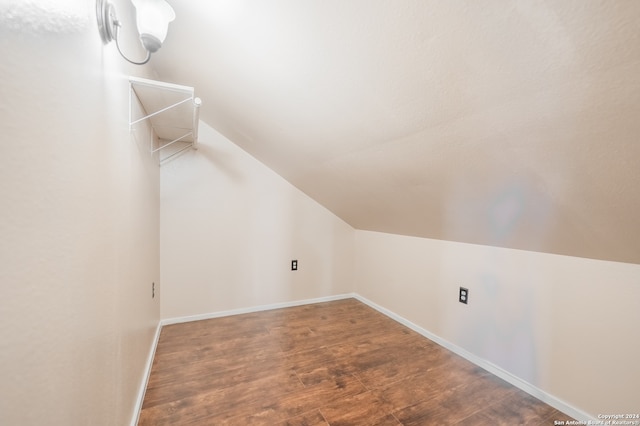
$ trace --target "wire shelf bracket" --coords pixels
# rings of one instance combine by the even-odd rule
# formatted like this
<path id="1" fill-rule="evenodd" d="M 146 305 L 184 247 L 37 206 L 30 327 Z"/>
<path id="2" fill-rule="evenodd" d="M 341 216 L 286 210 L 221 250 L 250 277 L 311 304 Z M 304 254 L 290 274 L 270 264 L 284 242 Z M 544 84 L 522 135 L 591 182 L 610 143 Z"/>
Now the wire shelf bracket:
<path id="1" fill-rule="evenodd" d="M 129 106 L 129 127 L 132 131 L 135 125 L 145 121 L 149 122 L 152 130 L 150 148 L 150 154 L 159 153 L 159 165 L 163 164 L 189 149 L 197 149 L 199 114 L 201 99 L 195 96 L 193 87 L 179 85 L 134 77 L 130 77 Z M 134 96 L 139 102 L 143 116 L 139 117 L 133 115 L 140 115 L 140 111 L 134 112 Z M 167 153 L 163 157 L 162 153 Z"/>

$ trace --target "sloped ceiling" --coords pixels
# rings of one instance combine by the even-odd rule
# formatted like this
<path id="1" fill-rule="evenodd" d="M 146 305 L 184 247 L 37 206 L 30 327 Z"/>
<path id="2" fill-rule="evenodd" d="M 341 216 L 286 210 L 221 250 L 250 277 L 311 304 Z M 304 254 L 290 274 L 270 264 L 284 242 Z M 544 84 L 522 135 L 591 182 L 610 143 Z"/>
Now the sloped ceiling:
<path id="1" fill-rule="evenodd" d="M 201 118 L 357 229 L 368 230 L 640 264 L 640 0 L 486 1 L 362 0 L 168 0 L 178 14 L 163 48 L 151 59 L 160 79 L 194 86 L 203 103 Z"/>

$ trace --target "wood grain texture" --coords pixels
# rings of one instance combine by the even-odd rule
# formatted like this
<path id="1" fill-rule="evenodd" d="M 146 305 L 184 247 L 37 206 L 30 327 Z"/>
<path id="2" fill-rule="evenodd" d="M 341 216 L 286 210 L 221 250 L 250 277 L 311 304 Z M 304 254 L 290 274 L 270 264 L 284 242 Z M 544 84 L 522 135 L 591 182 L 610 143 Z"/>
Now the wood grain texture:
<path id="1" fill-rule="evenodd" d="M 354 299 L 336 301 L 166 326 L 162 329 L 138 425 L 283 425 L 295 426 L 344 425 L 429 425 L 435 424 L 496 425 L 504 424 L 552 425 L 554 420 L 569 420 L 567 416 Z"/>

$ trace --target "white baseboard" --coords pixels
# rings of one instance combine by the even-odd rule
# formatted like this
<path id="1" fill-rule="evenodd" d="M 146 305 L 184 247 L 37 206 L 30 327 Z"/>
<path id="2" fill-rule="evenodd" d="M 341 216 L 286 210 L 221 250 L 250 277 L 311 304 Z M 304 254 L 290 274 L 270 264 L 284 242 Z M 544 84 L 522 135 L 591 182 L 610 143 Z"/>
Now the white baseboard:
<path id="1" fill-rule="evenodd" d="M 388 317 L 398 322 L 460 356 L 538 399 L 579 421 L 597 421 L 596 418 L 578 409 L 555 397 L 499 367 L 452 343 L 430 332 L 406 319 L 383 307 L 355 293 L 353 297 L 369 306 Z"/>
<path id="2" fill-rule="evenodd" d="M 278 303 L 189 316 L 162 319 L 158 325 L 150 353 L 148 358 L 143 382 L 136 403 L 136 412 L 131 426 L 136 426 L 143 401 L 160 333 L 162 327 L 168 325 L 243 314 L 290 307 L 354 298 L 369 306 L 388 317 L 406 326 L 416 332 L 489 372 L 547 404 L 580 421 L 598 421 L 594 417 L 578 409 L 501 368 L 454 344 L 432 333 L 404 318 L 356 293 L 338 295 L 295 301 Z"/>
<path id="3" fill-rule="evenodd" d="M 148 383 L 155 354 L 158 343 L 161 330 L 161 324 L 158 323 L 149 353 L 146 362 L 141 385 L 140 386 L 136 400 L 131 426 L 137 426 L 146 390 Z"/>
<path id="4" fill-rule="evenodd" d="M 163 319 L 160 323 L 162 326 L 187 322 L 203 320 L 242 314 L 264 311 L 311 304 L 340 300 L 350 298 L 357 296 L 353 293 L 346 293 L 348 294 L 335 295 L 297 301 L 285 302 L 257 306 L 203 314 L 188 316 Z"/>
<path id="5" fill-rule="evenodd" d="M 356 297 L 354 293 L 343 294 L 296 301 L 278 303 L 218 312 L 190 316 L 171 318 L 162 320 L 158 323 L 153 341 L 148 355 L 142 382 L 137 396 L 131 426 L 137 426 L 138 421 L 150 375 L 153 362 L 161 331 L 162 327 L 166 325 L 175 324 L 234 315 L 284 308 L 339 300 Z"/>

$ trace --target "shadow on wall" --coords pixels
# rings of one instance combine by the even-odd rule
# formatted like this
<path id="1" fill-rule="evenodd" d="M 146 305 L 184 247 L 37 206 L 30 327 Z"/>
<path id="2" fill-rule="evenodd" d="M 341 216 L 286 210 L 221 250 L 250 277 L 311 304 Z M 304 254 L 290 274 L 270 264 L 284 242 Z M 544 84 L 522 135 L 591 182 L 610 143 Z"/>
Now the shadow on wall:
<path id="1" fill-rule="evenodd" d="M 197 154 L 201 156 L 226 177 L 231 180 L 239 183 L 244 180 L 244 176 L 238 166 L 234 164 L 232 156 L 228 153 L 221 150 L 216 150 L 213 146 L 207 145 L 199 144 L 197 150 Z"/>
<path id="2" fill-rule="evenodd" d="M 474 261 L 475 268 L 468 277 L 471 290 L 468 317 L 466 321 L 458 322 L 455 333 L 461 346 L 534 385 L 539 383 L 538 371 L 539 367 L 536 357 L 534 316 L 537 312 L 534 277 L 521 270 L 517 281 L 513 281 L 513 275 L 504 271 L 512 269 L 508 259 L 500 255 L 501 250 L 474 252 L 484 257 Z M 482 216 L 491 241 L 497 246 L 508 246 L 523 233 L 530 239 L 537 238 L 536 247 L 544 247 L 548 234 L 551 230 L 550 223 L 551 207 L 548 200 L 539 193 L 531 182 L 515 180 L 503 185 L 487 205 L 466 206 L 466 213 L 470 208 Z"/>
<path id="3" fill-rule="evenodd" d="M 464 347 L 517 376 L 534 385 L 539 384 L 538 365 L 535 346 L 533 317 L 535 313 L 533 304 L 535 299 L 529 283 L 520 283 L 510 286 L 498 274 L 487 273 L 479 277 L 479 281 L 476 285 L 476 299 L 480 302 L 478 310 L 474 313 L 471 330 L 467 329 L 463 335 Z"/>

